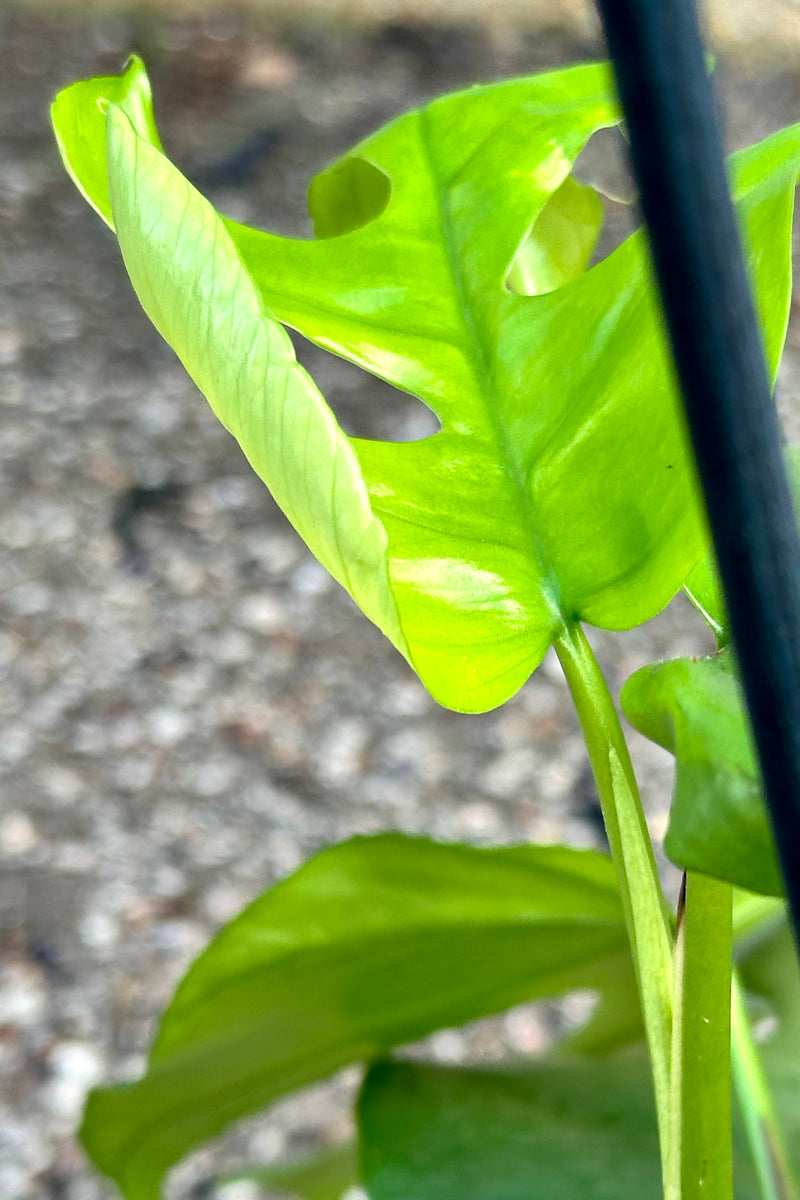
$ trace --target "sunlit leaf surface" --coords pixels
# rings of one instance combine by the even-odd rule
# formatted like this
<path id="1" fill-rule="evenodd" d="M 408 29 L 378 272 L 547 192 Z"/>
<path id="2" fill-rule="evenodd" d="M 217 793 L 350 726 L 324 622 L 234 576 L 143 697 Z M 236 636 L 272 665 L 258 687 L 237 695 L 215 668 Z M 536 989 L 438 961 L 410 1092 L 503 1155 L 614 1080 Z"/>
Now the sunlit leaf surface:
<path id="1" fill-rule="evenodd" d="M 692 602 L 711 627 L 721 647 L 727 646 L 731 638 L 730 624 L 713 551 L 709 551 L 705 557 L 690 574 L 684 585 L 684 589 Z M 800 530 L 800 447 L 789 447 L 785 452 L 785 462 L 788 480 L 798 518 L 798 526 Z"/>
<path id="2" fill-rule="evenodd" d="M 54 119 L 64 159 L 82 191 L 106 218 L 109 203 L 127 266 L 142 302 L 313 551 L 413 665 L 436 698 L 454 708 L 478 712 L 503 702 L 526 680 L 565 621 L 580 619 L 609 628 L 628 628 L 652 616 L 669 600 L 704 553 L 704 538 L 641 235 L 635 234 L 607 259 L 585 271 L 598 228 L 599 203 L 570 180 L 571 165 L 594 131 L 618 121 L 605 66 L 591 65 L 463 91 L 400 118 L 367 139 L 311 186 L 316 240 L 285 239 L 222 220 L 158 150 L 142 65 L 133 59 L 122 82 L 98 80 L 68 88 L 55 103 Z M 777 365 L 788 311 L 791 202 L 800 156 L 800 128 L 794 127 L 733 158 L 731 172 L 771 366 Z M 438 415 L 442 431 L 414 444 L 390 444 L 345 438 L 316 388 L 296 363 L 279 321 L 416 396 Z M 107 141 L 108 182 L 101 170 Z"/>

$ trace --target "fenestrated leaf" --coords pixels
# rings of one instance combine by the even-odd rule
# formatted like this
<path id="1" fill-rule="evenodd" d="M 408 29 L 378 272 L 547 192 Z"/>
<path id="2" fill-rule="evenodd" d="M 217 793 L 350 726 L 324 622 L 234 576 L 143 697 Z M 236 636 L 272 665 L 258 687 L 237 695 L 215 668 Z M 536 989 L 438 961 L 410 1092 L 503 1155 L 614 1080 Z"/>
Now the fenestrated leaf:
<path id="1" fill-rule="evenodd" d="M 660 1195 L 660 1159 L 651 1088 L 644 1055 L 628 1060 L 543 1061 L 522 1069 L 462 1070 L 403 1062 L 378 1064 L 367 1075 L 359 1107 L 363 1179 L 370 1200 L 653 1200 Z"/>
<path id="2" fill-rule="evenodd" d="M 116 1181 L 128 1200 L 155 1200 L 164 1172 L 192 1147 L 288 1091 L 328 1075 L 347 1064 L 383 1056 L 390 1047 L 539 996 L 606 985 L 609 961 L 618 964 L 628 953 L 624 919 L 613 867 L 605 856 L 555 846 L 485 850 L 387 835 L 357 839 L 323 852 L 254 903 L 220 933 L 186 975 L 163 1019 L 143 1078 L 136 1083 L 95 1091 L 88 1101 L 82 1140 L 97 1166 Z"/>
<path id="3" fill-rule="evenodd" d="M 538 77 L 471 89 L 401 118 L 357 146 L 344 166 L 328 171 L 311 195 L 319 241 L 292 241 L 225 221 L 226 237 L 176 170 L 160 166 L 137 132 L 117 116 L 109 121 L 115 219 L 129 269 L 155 322 L 175 340 L 196 378 L 221 384 L 212 402 L 276 495 L 298 469 L 311 493 L 307 514 L 298 484 L 290 514 L 326 565 L 336 564 L 339 526 L 351 533 L 340 560 L 348 561 L 363 530 L 364 542 L 355 578 L 333 571 L 409 659 L 439 701 L 472 712 L 499 705 L 525 681 L 564 620 L 582 619 L 610 628 L 626 628 L 651 616 L 670 599 L 705 549 L 642 237 L 636 234 L 605 261 L 545 295 L 516 295 L 505 286 L 513 261 L 531 231 L 544 251 L 525 290 L 538 293 L 581 268 L 586 246 L 565 254 L 557 214 L 584 193 L 561 189 L 591 133 L 618 120 L 605 66 L 585 66 Z M 318 398 L 285 394 L 285 354 L 274 373 L 263 351 L 256 367 L 249 349 L 258 317 L 255 296 L 266 313 L 418 397 L 440 416 L 442 432 L 412 445 L 345 440 Z M 788 312 L 791 201 L 800 155 L 800 126 L 736 156 L 730 165 L 770 363 L 776 366 Z M 55 116 L 70 167 L 88 193 L 95 186 L 97 131 L 66 118 L 64 110 L 97 103 L 97 83 L 71 89 Z M 185 208 L 194 214 L 177 262 L 172 253 Z M 196 289 L 197 301 L 184 303 L 178 328 L 170 310 L 173 299 Z"/>
<path id="4" fill-rule="evenodd" d="M 712 629 L 720 647 L 726 646 L 731 640 L 730 624 L 714 554 L 712 549 L 690 574 L 684 585 L 685 592 Z M 785 452 L 785 466 L 800 529 L 800 447 L 789 447 Z"/>
<path id="5" fill-rule="evenodd" d="M 638 731 L 676 755 L 676 777 L 669 825 L 664 844 L 666 853 L 677 865 L 725 879 L 751 891 L 780 896 L 783 886 L 762 795 L 760 778 L 729 650 L 710 658 L 680 659 L 643 667 L 626 682 L 620 696 L 627 717 Z"/>
<path id="6" fill-rule="evenodd" d="M 545 204 L 528 236 L 520 247 L 511 267 L 507 282 L 511 291 L 521 295 L 545 294 L 578 278 L 587 268 L 601 230 L 603 218 L 602 204 L 596 190 L 567 177 Z"/>
<path id="7" fill-rule="evenodd" d="M 141 301 L 157 328 L 173 347 L 217 414 L 245 447 L 254 469 L 269 481 L 274 497 L 315 554 L 400 650 L 406 649 L 388 579 L 386 532 L 373 513 L 354 451 L 309 375 L 297 362 L 288 334 L 267 312 L 216 212 L 158 150 L 137 135 L 122 108 L 110 106 L 107 119 L 110 192 L 116 228 L 128 272 Z M 155 235 L 162 247 L 161 255 L 152 255 L 150 247 Z"/>

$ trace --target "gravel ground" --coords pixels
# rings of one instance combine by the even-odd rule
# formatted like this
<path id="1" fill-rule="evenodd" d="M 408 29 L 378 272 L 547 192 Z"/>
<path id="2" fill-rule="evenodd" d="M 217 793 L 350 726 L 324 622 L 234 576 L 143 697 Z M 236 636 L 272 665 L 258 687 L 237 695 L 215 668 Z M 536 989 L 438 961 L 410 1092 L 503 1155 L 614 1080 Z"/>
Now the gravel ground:
<path id="1" fill-rule="evenodd" d="M 157 1015 L 186 965 L 222 921 L 317 849 L 352 834 L 393 828 L 485 844 L 527 839 L 601 845 L 596 803 L 580 739 L 555 663 L 548 659 L 522 692 L 500 712 L 465 718 L 436 708 L 402 661 L 310 557 L 138 309 L 123 274 L 113 240 L 63 177 L 47 126 L 46 106 L 55 88 L 77 76 L 116 69 L 134 45 L 149 62 L 166 141 L 185 170 L 228 213 L 287 233 L 308 234 L 303 198 L 309 176 L 379 122 L 447 88 L 598 55 L 599 46 L 560 29 L 493 32 L 474 23 L 440 28 L 408 21 L 358 29 L 225 16 L 179 21 L 116 14 L 83 24 L 24 14 L 7 5 L 0 11 L 0 399 L 2 410 L 0 498 L 0 672 L 0 1192 L 11 1200 L 98 1200 L 111 1194 L 85 1165 L 72 1138 L 86 1089 L 97 1081 L 138 1072 Z M 287 1154 L 345 1131 L 352 1073 L 278 1109 L 176 1173 L 170 1194 L 183 1197 L 217 1163 Z M 349 432 L 400 439 L 423 435 L 430 419 L 420 405 L 303 344 L 298 348 Z M 800 75 L 777 54 L 768 70 L 734 59 L 720 62 L 732 142 L 749 141 L 800 115 Z M 685 603 L 677 603 L 643 631 L 594 639 L 613 686 L 653 657 L 706 651 L 710 641 Z M 542 1006 L 432 1039 L 427 1052 L 444 1059 L 538 1049 L 555 1025 L 575 1019 L 573 1010 Z M 666 755 L 632 738 L 654 830 L 661 833 L 670 774 Z M 779 389 L 791 437 L 800 442 L 800 333 L 794 329 Z M 249 1200 L 256 1193 L 241 1184 L 227 1200 Z"/>

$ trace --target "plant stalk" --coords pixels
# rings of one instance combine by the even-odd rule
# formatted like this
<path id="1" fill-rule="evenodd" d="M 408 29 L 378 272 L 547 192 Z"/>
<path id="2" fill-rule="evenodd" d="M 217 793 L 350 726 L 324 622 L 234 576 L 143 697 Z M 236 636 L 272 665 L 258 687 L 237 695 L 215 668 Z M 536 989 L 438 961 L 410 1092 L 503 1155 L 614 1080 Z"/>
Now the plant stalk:
<path id="1" fill-rule="evenodd" d="M 782 1132 L 756 1044 L 753 1038 L 738 975 L 734 970 L 732 985 L 732 999 L 731 1012 L 733 1078 L 742 1117 L 763 1200 L 798 1200 L 798 1189 L 784 1144 Z"/>
<path id="2" fill-rule="evenodd" d="M 798 951 L 800 947 L 800 604 L 800 540 L 782 453 L 781 436 L 724 163 L 717 108 L 702 46 L 695 0 L 598 0 L 629 135 L 631 156 L 703 492 L 778 853 Z"/>
<path id="3" fill-rule="evenodd" d="M 600 669 L 580 625 L 566 625 L 554 643 L 580 720 L 598 792 L 611 853 L 617 872 L 637 979 L 652 1070 L 662 1161 L 665 1165 L 669 1160 L 673 975 L 671 937 L 664 896 L 658 878 L 652 846 L 630 758 L 618 715 Z M 679 1200 L 679 1193 L 668 1194 L 665 1187 L 665 1200 Z"/>
<path id="4" fill-rule="evenodd" d="M 675 986 L 671 1081 L 672 1091 L 669 1157 L 665 1172 L 673 1192 L 684 1200 L 733 1200 L 731 1084 L 731 1009 L 732 885 L 692 872 L 684 875 L 676 932 L 674 964 Z"/>

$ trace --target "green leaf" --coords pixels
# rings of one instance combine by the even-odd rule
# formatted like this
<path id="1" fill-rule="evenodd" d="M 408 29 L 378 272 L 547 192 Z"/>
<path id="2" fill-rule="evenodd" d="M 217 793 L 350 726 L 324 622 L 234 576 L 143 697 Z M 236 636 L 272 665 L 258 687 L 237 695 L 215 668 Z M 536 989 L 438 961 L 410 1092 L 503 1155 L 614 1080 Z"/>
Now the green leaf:
<path id="1" fill-rule="evenodd" d="M 710 550 L 706 556 L 690 573 L 684 585 L 684 591 L 713 631 L 720 649 L 725 648 L 730 642 L 730 625 L 713 550 Z"/>
<path id="2" fill-rule="evenodd" d="M 578 278 L 587 268 L 601 229 L 603 217 L 602 203 L 596 191 L 567 177 L 546 203 L 528 236 L 518 250 L 507 279 L 510 290 L 520 295 L 534 295 L 545 294 Z"/>
<path id="3" fill-rule="evenodd" d="M 532 1064 L 487 1070 L 445 1068 L 406 1062 L 380 1063 L 366 1077 L 359 1106 L 362 1180 L 371 1200 L 650 1200 L 661 1195 L 659 1149 L 649 1072 L 644 1054 L 635 1052 L 602 1060 L 549 1057 Z M 758 1200 L 760 1194 L 739 1120 L 734 1121 L 736 1200 Z"/>
<path id="4" fill-rule="evenodd" d="M 354 155 L 346 158 L 315 177 L 310 184 L 308 198 L 309 211 L 314 225 L 315 233 L 318 238 L 335 237 L 355 230 L 375 219 L 384 211 L 391 197 L 391 181 L 386 174 L 367 160 Z"/>
<path id="5" fill-rule="evenodd" d="M 459 1070 L 402 1062 L 378 1064 L 366 1078 L 359 1107 L 363 1178 L 370 1200 L 643 1200 L 660 1195 L 659 1146 L 646 1060 L 637 1055 L 631 1060 L 544 1061 L 529 1067 L 506 1070 Z"/>
<path id="6" fill-rule="evenodd" d="M 273 495 L 318 558 L 401 650 L 405 648 L 387 575 L 387 538 L 382 525 L 373 513 L 353 448 L 307 373 L 297 363 L 288 334 L 265 311 L 262 300 L 242 266 L 236 248 L 214 210 L 159 151 L 138 136 L 122 108 L 110 106 L 107 119 L 111 203 L 125 263 L 143 305 L 164 337 L 174 348 L 216 412 L 245 446 L 255 471 L 270 481 Z M 157 228 L 163 254 L 154 257 L 148 247 Z"/>
<path id="7" fill-rule="evenodd" d="M 342 1200 L 349 1189 L 358 1184 L 360 1179 L 358 1147 L 356 1141 L 346 1141 L 323 1149 L 296 1161 L 276 1163 L 268 1166 L 255 1166 L 240 1170 L 212 1181 L 212 1187 L 217 1189 L 226 1185 L 244 1180 L 255 1182 L 274 1191 L 303 1200 Z"/>
<path id="8" fill-rule="evenodd" d="M 800 1178 L 800 973 L 796 948 L 788 922 L 780 921 L 745 954 L 740 964 L 741 979 L 751 995 L 765 999 L 771 1007 L 776 1025 L 759 1047 L 761 1056 L 782 1128 L 784 1142 L 795 1174 Z"/>
<path id="9" fill-rule="evenodd" d="M 668 601 L 704 552 L 705 542 L 642 237 L 637 233 L 597 267 L 579 274 L 596 233 L 596 202 L 566 183 L 576 157 L 595 130 L 619 121 L 605 66 L 590 65 L 457 93 L 401 118 L 364 141 L 311 188 L 311 204 L 318 240 L 286 239 L 220 220 L 151 144 L 123 95 L 108 110 L 112 210 L 126 261 L 144 303 L 314 552 L 407 657 L 438 701 L 455 708 L 479 712 L 504 702 L 536 667 L 565 618 L 623 629 L 647 619 Z M 800 126 L 737 155 L 730 166 L 770 361 L 776 365 L 786 325 L 792 192 L 800 158 Z M 411 445 L 348 440 L 293 360 L 269 316 L 416 396 L 440 417 L 442 432 Z M 105 192 L 97 170 L 104 151 L 95 116 L 102 85 L 96 81 L 72 88 L 57 101 L 54 118 L 67 165 L 102 212 Z M 506 284 L 517 267 L 530 274 L 518 296 Z M 577 221 L 574 246 L 562 239 L 564 219 Z"/>
<path id="10" fill-rule="evenodd" d="M 665 841 L 666 852 L 679 866 L 694 868 L 769 895 L 783 895 L 783 886 L 741 692 L 730 652 L 725 651 L 712 658 L 655 664 L 636 673 L 623 689 L 622 704 L 634 727 L 676 755 L 676 784 L 669 828 Z M 730 642 L 729 620 L 713 554 L 709 553 L 690 575 L 684 589 L 714 631 L 721 648 Z M 787 473 L 796 508 L 800 515 L 800 447 L 786 451 Z"/>
<path id="11" fill-rule="evenodd" d="M 730 625 L 714 553 L 712 549 L 690 574 L 684 585 L 685 592 L 712 629 L 720 647 L 725 647 L 731 640 Z M 798 519 L 798 529 L 800 529 L 800 447 L 789 447 L 785 453 L 785 462 L 788 480 Z"/>
<path id="12" fill-rule="evenodd" d="M 154 117 L 150 84 L 141 59 L 133 55 L 121 76 L 104 76 L 73 84 L 59 93 L 52 106 L 51 116 L 58 147 L 66 169 L 78 189 L 87 201 L 110 227 L 114 228 L 109 191 L 106 148 L 106 115 L 109 103 L 122 105 L 136 131 L 157 149 L 162 149 Z"/>
<path id="13" fill-rule="evenodd" d="M 373 839 L 357 839 L 325 851 L 251 905 L 216 937 L 187 974 L 164 1016 L 143 1078 L 136 1083 L 95 1091 L 89 1099 L 82 1134 L 84 1145 L 97 1166 L 116 1181 L 128 1200 L 154 1200 L 164 1172 L 194 1146 L 281 1095 L 325 1076 L 350 1063 L 376 1059 L 393 1046 L 533 998 L 576 988 L 604 987 L 611 968 L 629 961 L 625 925 L 613 867 L 604 855 L 558 847 L 523 847 L 489 851 L 383 834 Z"/>
<path id="14" fill-rule="evenodd" d="M 565 1052 L 596 1056 L 606 1056 L 629 1045 L 641 1042 L 644 1036 L 643 1018 L 635 970 L 629 953 L 596 965 L 593 969 L 593 987 L 598 993 L 598 1002 L 586 1024 L 560 1041 L 559 1045 Z"/>
<path id="15" fill-rule="evenodd" d="M 646 667 L 635 673 L 622 688 L 621 702 L 629 721 L 643 734 L 676 756 L 676 777 L 669 825 L 664 844 L 667 855 L 682 868 L 704 872 L 755 892 L 780 896 L 783 886 L 762 795 L 760 780 L 739 688 L 729 651 L 724 651 L 712 658 L 675 660 Z"/>

